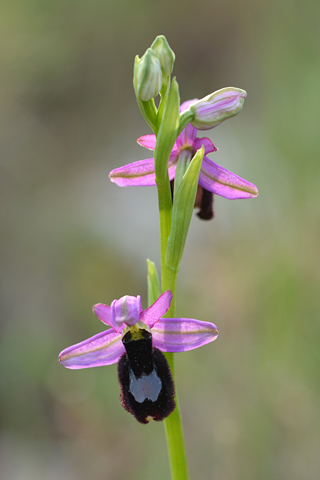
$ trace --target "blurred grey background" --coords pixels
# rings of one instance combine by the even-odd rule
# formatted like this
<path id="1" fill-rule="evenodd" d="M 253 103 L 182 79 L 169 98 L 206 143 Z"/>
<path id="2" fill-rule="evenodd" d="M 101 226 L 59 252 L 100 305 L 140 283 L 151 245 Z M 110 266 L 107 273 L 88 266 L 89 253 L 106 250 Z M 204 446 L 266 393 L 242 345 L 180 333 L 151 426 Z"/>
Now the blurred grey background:
<path id="1" fill-rule="evenodd" d="M 201 349 L 176 356 L 177 379 L 191 478 L 234 480 L 318 480 L 320 467 L 320 394 L 319 249 L 320 223 L 319 153 L 320 7 L 316 0 L 255 1 L 165 0 L 161 2 L 81 0 L 3 0 L 0 18 L 1 266 L 0 386 L 1 390 L 0 477 L 4 480 L 169 479 L 169 470 L 162 424 L 139 425 L 120 405 L 115 366 L 71 372 L 58 365 L 57 352 L 104 329 L 90 309 L 97 302 L 109 303 L 125 294 L 140 295 L 146 307 L 146 257 L 159 263 L 157 197 L 155 188 L 121 189 L 110 183 L 107 172 L 116 167 L 148 156 L 148 152 L 135 143 L 138 137 L 149 132 L 136 105 L 132 85 L 134 55 L 142 55 L 157 35 L 164 33 L 177 56 L 174 71 L 180 86 L 181 101 L 202 96 L 225 86 L 237 86 L 249 92 L 241 114 L 207 133 L 220 150 L 210 158 L 259 186 L 260 196 L 255 200 L 231 201 L 216 197 L 216 218 L 210 223 L 193 218 L 179 280 L 177 314 L 215 322 L 221 332 L 216 342 Z"/>

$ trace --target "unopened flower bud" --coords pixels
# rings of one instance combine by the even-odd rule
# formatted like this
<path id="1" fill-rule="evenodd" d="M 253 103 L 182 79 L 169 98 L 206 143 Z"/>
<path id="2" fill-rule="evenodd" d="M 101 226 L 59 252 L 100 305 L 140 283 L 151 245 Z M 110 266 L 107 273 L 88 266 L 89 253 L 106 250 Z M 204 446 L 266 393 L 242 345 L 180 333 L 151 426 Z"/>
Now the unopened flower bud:
<path id="1" fill-rule="evenodd" d="M 175 55 L 168 43 L 165 37 L 161 35 L 157 37 L 152 44 L 151 48 L 157 56 L 160 62 L 161 67 L 165 75 L 168 76 L 170 75 L 173 69 L 173 65 L 175 60 Z"/>
<path id="2" fill-rule="evenodd" d="M 226 119 L 235 115 L 240 112 L 247 94 L 244 90 L 232 87 L 228 87 L 219 90 L 211 94 L 196 102 L 189 107 L 190 111 L 195 115 L 191 123 L 193 127 L 199 130 L 205 130 L 213 128 Z"/>
<path id="3" fill-rule="evenodd" d="M 137 92 L 140 100 L 147 101 L 155 97 L 159 92 L 161 88 L 162 82 L 162 73 L 159 59 L 153 50 L 150 47 L 145 53 L 141 59 L 138 64 L 135 72 L 137 83 Z"/>

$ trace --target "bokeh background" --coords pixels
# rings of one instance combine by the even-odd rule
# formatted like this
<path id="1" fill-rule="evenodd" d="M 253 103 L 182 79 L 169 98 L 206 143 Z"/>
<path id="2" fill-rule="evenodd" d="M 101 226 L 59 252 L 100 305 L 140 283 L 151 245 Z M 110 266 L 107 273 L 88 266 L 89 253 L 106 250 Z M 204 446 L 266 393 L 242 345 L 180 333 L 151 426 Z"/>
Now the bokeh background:
<path id="1" fill-rule="evenodd" d="M 156 3 L 143 0 L 27 0 L 3 0 L 0 19 L 1 222 L 0 477 L 4 480 L 166 479 L 170 477 L 162 424 L 140 425 L 120 407 L 115 366 L 71 372 L 58 365 L 57 352 L 104 329 L 90 309 L 97 302 L 107 303 L 126 294 L 141 295 L 146 307 L 146 257 L 159 263 L 157 198 L 155 188 L 121 189 L 110 183 L 107 174 L 114 167 L 149 156 L 135 141 L 149 131 L 136 105 L 132 85 L 133 56 L 142 54 L 158 34 L 165 34 L 176 55 L 175 71 L 180 87 L 181 101 L 202 96 L 228 85 L 247 89 L 248 96 L 241 114 L 208 133 L 219 149 L 213 160 L 259 186 L 259 198 L 235 202 L 216 197 L 216 218 L 210 223 L 193 218 L 179 280 L 177 314 L 216 322 L 221 333 L 216 343 L 176 357 L 177 378 L 191 478 L 234 480 L 318 480 L 320 463 L 320 368 L 319 155 L 320 6 L 318 1 L 165 0 Z"/>

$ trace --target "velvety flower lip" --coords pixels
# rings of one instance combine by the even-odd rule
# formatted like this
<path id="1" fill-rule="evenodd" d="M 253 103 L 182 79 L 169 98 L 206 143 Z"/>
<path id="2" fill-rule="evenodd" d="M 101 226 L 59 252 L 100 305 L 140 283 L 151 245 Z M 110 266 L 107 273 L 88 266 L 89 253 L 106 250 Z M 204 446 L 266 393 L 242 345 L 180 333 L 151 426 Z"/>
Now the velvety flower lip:
<path id="1" fill-rule="evenodd" d="M 103 304 L 98 304 L 93 307 L 93 311 L 102 322 L 110 326 L 111 328 L 90 338 L 65 349 L 59 355 L 59 360 L 61 364 L 70 369 L 78 369 L 109 365 L 116 363 L 125 351 L 122 341 L 122 335 L 124 330 L 135 325 L 142 329 L 149 329 L 152 337 L 153 346 L 165 352 L 180 352 L 192 350 L 215 340 L 218 335 L 217 327 L 213 323 L 185 318 L 162 318 L 169 309 L 172 298 L 171 290 L 167 290 L 149 307 L 143 311 L 139 297 L 126 296 L 112 302 L 111 307 Z"/>
<path id="2" fill-rule="evenodd" d="M 193 156 L 199 148 L 203 145 L 205 149 L 205 154 L 203 159 L 199 177 L 199 186 L 212 193 L 230 199 L 239 199 L 252 198 L 258 196 L 258 189 L 254 184 L 225 169 L 208 158 L 207 154 L 217 151 L 217 148 L 208 137 L 200 138 L 197 137 L 197 129 L 190 124 L 188 124 L 178 137 L 175 143 L 170 156 L 168 164 L 169 181 L 174 180 L 176 168 L 180 153 L 184 150 L 190 151 Z M 110 172 L 109 176 L 111 181 L 121 187 L 132 186 L 156 186 L 155 179 L 154 158 L 147 158 L 149 159 L 137 161 L 115 169 Z M 150 150 L 154 150 L 156 142 L 155 134 L 141 136 L 137 142 L 142 146 Z M 197 103 L 197 100 L 190 100 L 181 104 L 180 111 L 182 112 L 186 110 L 192 105 Z"/>

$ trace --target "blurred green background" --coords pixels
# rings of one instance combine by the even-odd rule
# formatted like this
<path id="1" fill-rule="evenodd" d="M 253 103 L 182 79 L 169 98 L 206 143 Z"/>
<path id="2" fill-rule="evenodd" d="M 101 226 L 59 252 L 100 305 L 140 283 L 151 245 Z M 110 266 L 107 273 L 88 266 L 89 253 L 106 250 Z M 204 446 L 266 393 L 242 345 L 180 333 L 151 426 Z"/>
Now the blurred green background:
<path id="1" fill-rule="evenodd" d="M 158 2 L 116 0 L 27 0 L 3 0 L 0 19 L 1 219 L 1 321 L 0 376 L 1 400 L 0 477 L 4 480 L 168 479 L 169 471 L 162 424 L 139 425 L 120 405 L 115 366 L 79 371 L 68 371 L 57 363 L 58 351 L 104 329 L 90 309 L 97 302 L 109 303 L 125 294 L 140 295 L 146 307 L 146 257 L 159 263 L 157 200 L 156 189 L 120 189 L 109 182 L 107 174 L 114 167 L 149 156 L 135 141 L 149 131 L 136 106 L 132 85 L 133 56 L 142 54 L 158 34 L 165 34 L 176 55 L 175 71 L 180 87 L 181 101 L 202 96 L 227 85 L 247 89 L 248 95 L 242 114 L 207 133 L 220 150 L 210 158 L 260 187 L 257 200 L 231 201 L 216 197 L 216 218 L 210 223 L 193 218 L 179 281 L 177 314 L 216 322 L 220 333 L 216 343 L 176 357 L 177 378 L 191 478 L 234 480 L 318 480 L 320 468 L 320 395 L 319 246 L 320 165 L 319 158 L 320 4 L 315 0 L 299 1 L 165 0 Z"/>

